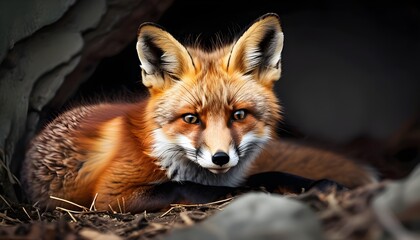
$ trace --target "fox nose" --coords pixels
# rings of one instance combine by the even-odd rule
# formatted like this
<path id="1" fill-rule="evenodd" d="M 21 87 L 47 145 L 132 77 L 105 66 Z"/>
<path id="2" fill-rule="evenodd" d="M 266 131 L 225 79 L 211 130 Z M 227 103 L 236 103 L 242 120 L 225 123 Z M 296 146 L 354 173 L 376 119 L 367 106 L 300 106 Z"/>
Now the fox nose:
<path id="1" fill-rule="evenodd" d="M 222 166 L 227 163 L 229 162 L 229 157 L 225 152 L 219 151 L 220 152 L 216 152 L 212 157 L 212 162 L 217 165 Z"/>

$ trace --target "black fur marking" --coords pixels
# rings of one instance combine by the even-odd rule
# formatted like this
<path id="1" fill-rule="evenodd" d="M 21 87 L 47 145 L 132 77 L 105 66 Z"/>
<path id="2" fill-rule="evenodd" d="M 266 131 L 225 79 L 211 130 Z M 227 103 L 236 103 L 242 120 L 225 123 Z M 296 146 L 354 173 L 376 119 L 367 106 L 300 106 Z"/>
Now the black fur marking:
<path id="1" fill-rule="evenodd" d="M 306 192 L 311 189 L 317 189 L 323 191 L 327 189 L 332 187 L 340 191 L 346 191 L 347 188 L 333 181 L 325 179 L 315 180 L 292 174 L 281 172 L 265 172 L 250 176 L 247 180 L 246 185 L 252 188 L 257 188 L 264 187 L 268 192 L 272 192 L 279 188 L 283 188 L 295 193 L 301 193 L 304 188 Z"/>
<path id="2" fill-rule="evenodd" d="M 173 172 L 171 173 L 170 178 L 173 179 L 177 176 L 178 176 L 178 172 L 179 174 L 178 169 L 179 168 L 175 168 Z"/>
<path id="3" fill-rule="evenodd" d="M 121 195 L 121 192 L 111 192 L 106 194 L 109 196 L 112 196 L 113 197 Z"/>
<path id="4" fill-rule="evenodd" d="M 189 56 L 191 61 L 194 68 L 195 70 L 196 67 L 192 57 L 190 53 L 190 51 L 189 53 L 187 49 L 187 52 Z"/>
<path id="5" fill-rule="evenodd" d="M 152 36 L 146 35 L 143 38 L 144 46 L 142 46 L 143 50 L 146 55 L 146 57 L 151 64 L 161 72 L 162 72 L 161 66 L 162 64 L 161 56 L 164 54 L 163 50 L 156 45 L 153 40 L 154 40 Z M 153 73 L 149 73 L 147 74 L 151 74 Z"/>
<path id="6" fill-rule="evenodd" d="M 165 28 L 160 25 L 153 22 L 146 22 L 142 24 L 141 24 L 138 29 L 137 34 L 139 36 L 143 27 L 148 26 L 152 26 L 160 29 L 164 31 L 166 31 Z"/>
<path id="7" fill-rule="evenodd" d="M 276 43 L 272 41 L 275 39 L 276 34 L 276 30 L 274 29 L 268 29 L 258 47 L 263 55 L 261 59 L 267 61 L 269 61 L 271 58 L 272 53 L 273 55 L 273 44 L 275 44 Z M 261 62 L 260 64 L 260 68 L 261 67 L 269 66 L 269 63 L 267 62 Z"/>

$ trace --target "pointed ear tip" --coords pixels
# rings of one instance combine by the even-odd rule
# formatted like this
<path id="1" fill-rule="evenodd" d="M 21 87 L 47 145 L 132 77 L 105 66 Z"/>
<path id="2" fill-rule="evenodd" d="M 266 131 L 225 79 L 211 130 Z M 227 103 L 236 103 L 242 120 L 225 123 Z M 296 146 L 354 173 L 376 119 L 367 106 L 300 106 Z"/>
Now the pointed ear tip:
<path id="1" fill-rule="evenodd" d="M 275 24 L 278 24 L 280 27 L 280 18 L 278 14 L 274 13 L 267 13 L 263 15 L 256 21 L 264 21 L 271 22 Z"/>
<path id="2" fill-rule="evenodd" d="M 273 12 L 268 12 L 270 13 L 267 13 L 261 16 L 260 19 L 263 19 L 271 17 L 279 19 L 279 15 L 278 14 Z"/>
<path id="3" fill-rule="evenodd" d="M 139 38 L 141 34 L 147 31 L 153 31 L 160 30 L 165 31 L 165 29 L 161 26 L 155 23 L 151 22 L 145 22 L 141 24 L 140 25 L 138 28 L 137 35 Z"/>

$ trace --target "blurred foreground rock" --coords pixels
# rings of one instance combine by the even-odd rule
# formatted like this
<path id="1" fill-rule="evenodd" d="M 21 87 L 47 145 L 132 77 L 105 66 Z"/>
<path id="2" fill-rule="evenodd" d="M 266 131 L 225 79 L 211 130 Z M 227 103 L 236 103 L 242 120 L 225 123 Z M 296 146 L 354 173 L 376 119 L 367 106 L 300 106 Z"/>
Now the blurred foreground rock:
<path id="1" fill-rule="evenodd" d="M 387 231 L 383 234 L 383 239 L 400 239 L 411 240 L 420 239 L 420 166 L 417 166 L 410 175 L 410 176 L 403 180 L 390 182 L 386 187 L 384 192 L 376 197 L 373 201 L 372 206 L 379 222 Z"/>
<path id="2" fill-rule="evenodd" d="M 250 240 L 287 239 L 314 240 L 323 239 L 322 234 L 321 226 L 314 212 L 307 206 L 301 202 L 283 197 L 261 193 L 250 193 L 241 197 L 234 201 L 227 207 L 220 212 L 191 228 L 176 230 L 162 239 L 167 240 L 183 239 L 187 240 L 200 238 L 202 240 L 219 239 L 242 240 Z"/>

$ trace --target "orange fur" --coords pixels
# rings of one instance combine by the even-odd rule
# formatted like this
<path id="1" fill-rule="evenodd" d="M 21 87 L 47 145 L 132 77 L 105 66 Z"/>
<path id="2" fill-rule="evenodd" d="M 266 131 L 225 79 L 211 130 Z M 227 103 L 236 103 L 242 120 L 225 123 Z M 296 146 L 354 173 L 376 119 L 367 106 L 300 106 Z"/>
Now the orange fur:
<path id="1" fill-rule="evenodd" d="M 278 17 L 274 14 L 268 14 L 256 20 L 233 44 L 208 51 L 195 47 L 185 47 L 159 26 L 148 23 L 139 26 L 137 49 L 141 63 L 143 84 L 149 88 L 150 98 L 134 103 L 112 103 L 78 107 L 63 114 L 48 125 L 32 142 L 26 156 L 22 174 L 22 179 L 30 198 L 46 207 L 53 207 L 66 204 L 48 198 L 53 195 L 87 206 L 93 201 L 94 195 L 99 194 L 95 204 L 98 209 L 116 208 L 118 203 L 124 201 L 128 211 L 152 210 L 175 201 L 185 201 L 179 192 L 160 184 L 170 182 L 191 182 L 206 185 L 235 187 L 241 185 L 247 174 L 265 171 L 286 171 L 313 178 L 332 178 L 353 187 L 371 181 L 370 172 L 342 157 L 337 158 L 330 153 L 304 148 L 301 152 L 281 141 L 273 140 L 254 164 L 254 168 L 249 168 L 267 141 L 275 138 L 275 126 L 281 119 L 281 108 L 272 89 L 273 84 L 279 79 L 281 72 L 280 56 L 283 45 L 283 36 Z M 361 176 L 359 180 L 350 174 Z M 337 168 L 330 174 L 331 167 Z"/>
<path id="2" fill-rule="evenodd" d="M 296 141 L 284 140 L 271 140 L 267 145 L 264 150 L 254 162 L 248 173 L 250 175 L 270 171 L 277 171 L 290 173 L 312 179 L 328 179 L 333 180 L 349 188 L 355 188 L 376 181 L 377 174 L 374 169 L 355 160 L 330 151 L 305 145 Z"/>

